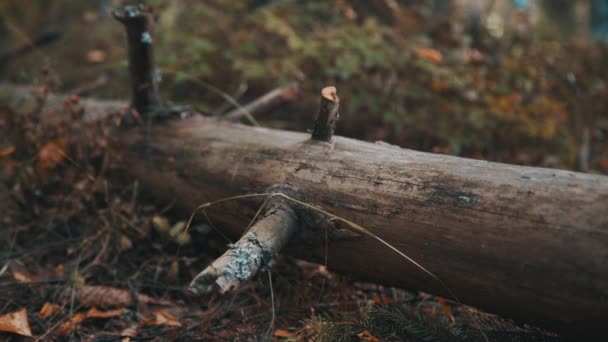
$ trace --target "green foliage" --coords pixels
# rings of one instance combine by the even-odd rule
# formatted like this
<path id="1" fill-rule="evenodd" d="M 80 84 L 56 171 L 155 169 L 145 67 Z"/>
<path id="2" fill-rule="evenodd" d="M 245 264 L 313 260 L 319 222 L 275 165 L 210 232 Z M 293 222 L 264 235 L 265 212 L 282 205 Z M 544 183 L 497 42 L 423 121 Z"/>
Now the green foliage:
<path id="1" fill-rule="evenodd" d="M 197 77 L 203 77 L 229 90 L 240 80 L 273 85 L 295 79 L 303 81 L 306 94 L 316 94 L 321 85 L 336 84 L 343 99 L 343 118 L 353 135 L 373 139 L 385 139 L 411 146 L 413 138 L 425 135 L 435 143 L 427 146 L 414 142 L 417 148 L 430 149 L 435 145 L 444 146 L 453 153 L 483 153 L 508 149 L 515 144 L 521 148 L 543 146 L 545 153 L 562 154 L 562 162 L 572 166 L 574 152 L 570 147 L 578 134 L 570 130 L 568 124 L 577 103 L 570 97 L 563 97 L 564 92 L 572 91 L 564 75 L 568 69 L 580 66 L 563 64 L 572 58 L 580 61 L 582 50 L 572 51 L 565 46 L 552 43 L 525 41 L 496 47 L 495 56 L 481 56 L 486 59 L 476 63 L 465 56 L 470 50 L 433 42 L 423 35 L 405 32 L 376 13 L 359 13 L 357 19 L 349 18 L 338 4 L 318 1 L 279 1 L 251 10 L 245 1 L 217 1 L 212 4 L 189 6 L 174 2 L 158 1 L 164 16 L 170 15 L 170 19 L 161 20 L 162 51 L 175 51 L 179 56 L 165 55 L 161 61 L 163 69 L 170 72 L 180 70 Z M 421 48 L 435 50 L 444 58 L 440 62 L 416 53 Z M 376 136 L 363 127 L 379 124 L 381 128 Z"/>

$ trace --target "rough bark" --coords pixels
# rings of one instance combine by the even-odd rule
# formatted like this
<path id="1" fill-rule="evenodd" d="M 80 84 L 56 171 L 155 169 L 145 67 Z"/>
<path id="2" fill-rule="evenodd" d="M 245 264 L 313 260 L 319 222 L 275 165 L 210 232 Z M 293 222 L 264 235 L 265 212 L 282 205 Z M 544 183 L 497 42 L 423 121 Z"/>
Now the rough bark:
<path id="1" fill-rule="evenodd" d="M 128 44 L 129 68 L 132 87 L 132 104 L 142 114 L 154 110 L 162 105 L 162 103 L 158 89 L 158 83 L 160 80 L 160 75 L 155 67 L 153 43 L 152 36 L 153 24 L 155 20 L 154 14 L 150 12 L 148 8 L 142 5 L 134 6 L 127 5 L 120 9 L 112 12 L 113 16 L 125 26 Z"/>
<path id="2" fill-rule="evenodd" d="M 339 117 L 339 99 L 336 92 L 336 88 L 332 86 L 321 89 L 321 98 L 319 111 L 314 123 L 314 126 L 312 134 L 312 138 L 316 140 L 320 140 L 328 142 L 332 140 L 333 135 L 336 123 Z"/>
<path id="3" fill-rule="evenodd" d="M 308 134 L 246 126 L 198 117 L 122 133 L 125 172 L 139 179 L 146 191 L 189 215 L 198 205 L 225 197 L 263 191 L 274 184 L 286 184 L 297 190 L 303 200 L 365 227 L 419 262 L 443 280 L 463 302 L 504 316 L 570 333 L 601 333 L 608 309 L 608 177 L 558 170 L 518 166 L 412 151 L 381 143 L 374 144 L 336 136 L 334 150 L 328 153 L 327 144 L 311 140 Z M 370 237 L 354 234 L 343 234 L 347 226 L 334 221 L 300 222 L 304 227 L 286 250 L 294 255 L 311 260 L 324 261 L 326 254 L 330 269 L 364 279 L 451 297 L 438 282 Z M 223 203 L 208 210 L 215 223 L 235 238 L 239 238 L 262 201 L 242 199 Z M 329 229 L 329 249 L 325 249 L 325 229 Z"/>
<path id="4" fill-rule="evenodd" d="M 382 144 L 372 144 L 336 136 L 334 150 L 328 153 L 326 144 L 313 141 L 305 134 L 227 124 L 205 119 L 195 119 L 154 129 L 147 135 L 133 134 L 126 137 L 131 174 L 138 177 L 155 195 L 184 209 L 186 214 L 199 204 L 229 196 L 262 191 L 272 184 L 287 184 L 298 189 L 304 200 L 367 228 L 419 262 L 443 280 L 463 302 L 506 316 L 559 329 L 594 328 L 608 313 L 608 209 L 608 181 L 606 177 L 556 170 L 508 165 L 412 151 Z M 319 229 L 288 251 L 304 258 L 322 261 L 327 251 L 329 268 L 365 279 L 450 296 L 436 281 L 373 239 L 364 236 L 334 239 L 325 251 L 324 232 Z M 238 237 L 260 202 L 234 201 L 210 211 L 215 221 L 222 222 L 226 231 Z M 336 223 L 336 230 L 346 228 Z"/>

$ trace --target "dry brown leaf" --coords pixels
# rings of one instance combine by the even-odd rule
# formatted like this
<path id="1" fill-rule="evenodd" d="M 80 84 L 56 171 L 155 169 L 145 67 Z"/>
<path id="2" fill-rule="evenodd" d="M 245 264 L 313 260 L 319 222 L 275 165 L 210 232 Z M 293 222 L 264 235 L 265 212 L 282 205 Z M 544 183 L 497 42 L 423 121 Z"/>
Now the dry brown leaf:
<path id="1" fill-rule="evenodd" d="M 31 337 L 32 335 L 31 330 L 28 319 L 27 310 L 25 309 L 21 309 L 17 311 L 5 314 L 0 317 L 0 331 L 5 332 Z"/>
<path id="2" fill-rule="evenodd" d="M 14 153 L 16 149 L 15 146 L 6 146 L 4 147 L 0 147 L 0 158 L 7 157 Z"/>
<path id="3" fill-rule="evenodd" d="M 92 49 L 87 52 L 86 56 L 86 60 L 91 63 L 102 63 L 106 61 L 107 59 L 107 54 L 105 51 L 98 49 Z"/>
<path id="4" fill-rule="evenodd" d="M 450 306 L 446 303 L 446 299 L 441 297 L 437 299 L 437 300 L 444 314 L 453 322 L 455 321 L 455 317 L 454 317 Z"/>
<path id="5" fill-rule="evenodd" d="M 62 336 L 66 336 L 72 333 L 77 327 L 80 323 L 86 319 L 86 315 L 83 313 L 78 313 L 74 315 L 69 319 L 69 320 L 63 323 L 58 327 L 57 332 L 58 334 Z"/>
<path id="6" fill-rule="evenodd" d="M 291 338 L 296 337 L 296 334 L 287 330 L 281 329 L 276 329 L 274 332 L 274 336 L 282 338 Z"/>
<path id="7" fill-rule="evenodd" d="M 86 285 L 79 287 L 76 291 L 76 299 L 83 307 L 126 307 L 134 305 L 133 296 L 131 291 L 111 287 L 101 286 Z M 151 304 L 166 305 L 170 303 L 164 301 L 155 299 L 146 295 L 141 294 L 137 294 L 137 302 L 145 304 Z"/>
<path id="8" fill-rule="evenodd" d="M 348 2 L 344 0 L 337 0 L 336 5 L 340 11 L 344 14 L 344 16 L 350 20 L 356 20 L 358 16 L 358 14 Z"/>
<path id="9" fill-rule="evenodd" d="M 440 80 L 432 80 L 431 83 L 431 87 L 434 91 L 439 92 L 441 92 L 449 88 L 448 84 L 447 83 Z"/>
<path id="10" fill-rule="evenodd" d="M 380 339 L 374 336 L 367 330 L 364 331 L 356 335 L 362 340 L 368 342 L 380 342 Z"/>
<path id="11" fill-rule="evenodd" d="M 100 17 L 99 12 L 95 11 L 85 11 L 82 16 L 85 22 L 90 24 L 96 22 Z"/>
<path id="12" fill-rule="evenodd" d="M 471 49 L 468 54 L 466 60 L 469 63 L 481 63 L 485 61 L 485 56 L 483 53 L 476 49 Z"/>
<path id="13" fill-rule="evenodd" d="M 157 326 L 161 325 L 166 326 L 180 327 L 181 323 L 172 315 L 167 312 L 163 311 L 153 311 L 154 317 L 151 319 L 143 319 L 142 322 L 144 325 L 153 326 Z"/>
<path id="14" fill-rule="evenodd" d="M 46 319 L 57 312 L 61 310 L 61 306 L 57 304 L 48 302 L 46 302 L 40 310 L 37 315 L 42 319 Z"/>
<path id="15" fill-rule="evenodd" d="M 59 277 L 65 277 L 65 269 L 63 265 L 64 264 L 58 264 L 54 269 L 54 274 Z"/>
<path id="16" fill-rule="evenodd" d="M 104 319 L 116 317 L 120 316 L 124 314 L 126 310 L 123 308 L 105 311 L 98 310 L 97 308 L 93 307 L 87 313 L 86 317 L 89 318 L 95 318 Z"/>
<path id="17" fill-rule="evenodd" d="M 31 283 L 35 281 L 35 278 L 31 275 L 26 272 L 20 271 L 14 271 L 13 273 L 13 277 L 18 281 L 24 283 Z"/>
<path id="18" fill-rule="evenodd" d="M 162 233 L 167 232 L 170 228 L 171 227 L 169 222 L 167 218 L 160 215 L 154 215 L 152 219 L 153 226 L 160 232 Z"/>
<path id="19" fill-rule="evenodd" d="M 377 305 L 378 304 L 389 304 L 393 302 L 393 301 L 390 297 L 385 294 L 380 294 L 382 295 L 377 295 L 373 297 L 373 303 Z"/>
<path id="20" fill-rule="evenodd" d="M 414 52 L 417 57 L 428 61 L 433 63 L 438 64 L 442 63 L 443 57 L 440 51 L 437 50 L 432 48 L 419 48 L 414 51 Z"/>
<path id="21" fill-rule="evenodd" d="M 38 156 L 38 161 L 37 165 L 38 171 L 42 172 L 53 169 L 60 163 L 65 159 L 67 150 L 68 140 L 66 137 L 62 137 L 48 143 L 39 151 Z"/>
<path id="22" fill-rule="evenodd" d="M 90 318 L 99 319 L 106 319 L 116 317 L 122 315 L 126 310 L 123 308 L 113 310 L 105 311 L 98 310 L 97 308 L 93 307 L 86 313 L 78 313 L 74 315 L 67 321 L 62 324 L 58 327 L 57 332 L 59 335 L 66 336 L 73 332 L 78 326 L 81 323 L 85 320 Z"/>
<path id="23" fill-rule="evenodd" d="M 135 337 L 138 335 L 138 327 L 136 326 L 132 327 L 129 327 L 121 331 L 120 336 L 122 336 L 126 338 Z"/>

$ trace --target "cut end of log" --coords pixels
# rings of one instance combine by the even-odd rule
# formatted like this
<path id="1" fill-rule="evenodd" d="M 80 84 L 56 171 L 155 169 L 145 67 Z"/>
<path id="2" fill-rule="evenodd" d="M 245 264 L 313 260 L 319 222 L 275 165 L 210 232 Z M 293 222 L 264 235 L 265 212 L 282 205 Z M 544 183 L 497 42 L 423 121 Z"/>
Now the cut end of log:
<path id="1" fill-rule="evenodd" d="M 112 10 L 112 16 L 116 19 L 124 23 L 125 22 L 135 20 L 147 19 L 149 15 L 152 15 L 152 11 L 149 7 L 142 4 L 137 5 L 126 5 L 119 9 Z"/>
<path id="2" fill-rule="evenodd" d="M 333 102 L 339 103 L 339 97 L 338 99 L 336 87 L 332 86 L 326 86 L 328 87 L 323 88 L 321 92 L 322 97 Z"/>

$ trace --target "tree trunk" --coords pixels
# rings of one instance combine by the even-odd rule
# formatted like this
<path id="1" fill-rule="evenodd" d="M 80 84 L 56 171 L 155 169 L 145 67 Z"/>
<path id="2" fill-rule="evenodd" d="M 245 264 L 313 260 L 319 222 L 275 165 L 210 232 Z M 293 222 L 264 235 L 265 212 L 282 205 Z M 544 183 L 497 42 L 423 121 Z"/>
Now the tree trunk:
<path id="1" fill-rule="evenodd" d="M 608 308 L 608 177 L 549 169 L 518 166 L 412 151 L 381 143 L 370 143 L 336 136 L 332 147 L 326 142 L 311 140 L 309 134 L 245 126 L 199 117 L 122 132 L 124 172 L 139 179 L 147 192 L 189 214 L 199 205 L 230 196 L 261 192 L 278 185 L 286 185 L 298 193 L 299 199 L 363 226 L 417 261 L 444 281 L 463 302 L 501 315 L 564 332 L 592 334 L 602 332 Z M 287 251 L 295 256 L 321 262 L 326 258 L 331 269 L 363 279 L 452 297 L 440 283 L 371 237 L 355 233 L 343 234 L 349 226 L 327 219 L 315 229 L 313 224 L 300 222 L 303 231 L 293 238 Z M 211 218 L 234 238 L 239 237 L 261 204 L 263 198 L 225 201 L 208 209 Z"/>

